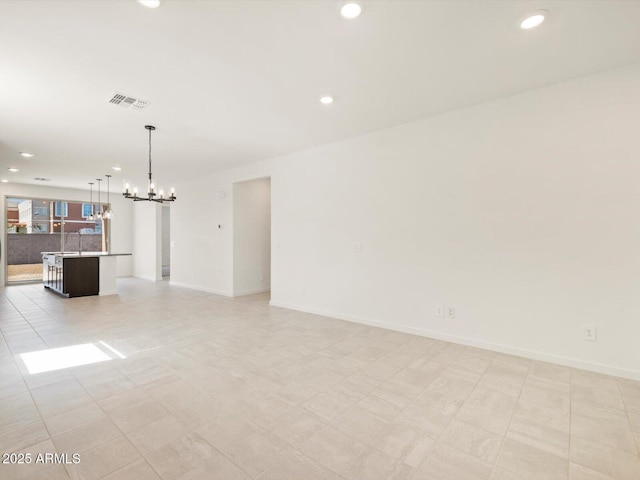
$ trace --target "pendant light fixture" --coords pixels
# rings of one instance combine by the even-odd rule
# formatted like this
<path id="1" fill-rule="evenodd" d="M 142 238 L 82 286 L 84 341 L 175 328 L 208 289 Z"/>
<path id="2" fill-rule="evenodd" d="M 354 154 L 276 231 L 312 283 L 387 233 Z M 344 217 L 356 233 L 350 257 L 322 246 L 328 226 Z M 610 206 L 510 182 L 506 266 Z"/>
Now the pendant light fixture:
<path id="1" fill-rule="evenodd" d="M 94 214 L 94 210 L 92 192 L 93 182 L 89 182 L 90 188 L 90 196 L 91 208 L 91 212 L 89 216 L 87 217 L 87 221 L 93 222 L 95 219 Z"/>
<path id="2" fill-rule="evenodd" d="M 149 162 L 148 183 L 147 196 L 145 197 L 138 196 L 138 192 L 137 188 L 133 188 L 133 193 L 131 193 L 129 184 L 126 184 L 123 194 L 125 198 L 133 199 L 135 201 L 152 201 L 160 203 L 171 202 L 176 201 L 175 191 L 171 187 L 170 196 L 165 199 L 163 190 L 156 194 L 156 187 L 153 181 L 152 176 L 151 149 L 151 132 L 155 130 L 155 127 L 151 125 L 146 125 L 145 127 L 149 132 L 149 157 L 148 164 Z"/>
<path id="3" fill-rule="evenodd" d="M 96 179 L 98 183 L 98 205 L 96 217 L 98 219 L 102 219 L 103 213 L 102 211 L 103 209 L 101 202 L 101 194 L 100 196 L 101 188 L 101 184 L 102 178 L 97 178 L 99 179 Z"/>
<path id="4" fill-rule="evenodd" d="M 110 199 L 110 177 L 113 176 L 108 174 L 104 176 L 107 178 L 107 208 L 104 212 L 103 214 L 103 218 L 107 219 L 111 219 L 113 214 L 113 212 L 111 208 Z"/>

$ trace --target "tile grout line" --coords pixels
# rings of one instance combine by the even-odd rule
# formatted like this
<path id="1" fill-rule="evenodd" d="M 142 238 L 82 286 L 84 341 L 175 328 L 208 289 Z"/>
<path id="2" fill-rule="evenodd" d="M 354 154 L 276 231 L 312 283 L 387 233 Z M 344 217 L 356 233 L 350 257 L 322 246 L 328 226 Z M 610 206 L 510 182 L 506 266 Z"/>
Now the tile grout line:
<path id="1" fill-rule="evenodd" d="M 616 383 L 622 400 L 626 416 L 629 428 L 635 442 L 638 456 L 640 457 L 640 432 L 635 432 L 633 428 L 630 416 L 631 412 L 629 411 L 625 397 L 622 393 L 622 389 L 620 383 L 622 382 L 616 378 Z"/>
<path id="2" fill-rule="evenodd" d="M 528 377 L 532 366 L 534 361 L 530 361 L 524 380 L 522 384 L 516 401 L 515 406 L 509 420 L 505 433 L 502 438 L 500 447 L 496 457 L 496 461 L 493 466 L 491 472 L 491 478 L 494 475 L 500 459 L 509 431 L 522 396 L 522 393 L 526 384 L 526 380 Z"/>
<path id="3" fill-rule="evenodd" d="M 573 403 L 573 368 L 569 368 L 569 436 L 568 453 L 567 478 L 570 478 L 571 471 L 571 467 L 572 437 Z"/>

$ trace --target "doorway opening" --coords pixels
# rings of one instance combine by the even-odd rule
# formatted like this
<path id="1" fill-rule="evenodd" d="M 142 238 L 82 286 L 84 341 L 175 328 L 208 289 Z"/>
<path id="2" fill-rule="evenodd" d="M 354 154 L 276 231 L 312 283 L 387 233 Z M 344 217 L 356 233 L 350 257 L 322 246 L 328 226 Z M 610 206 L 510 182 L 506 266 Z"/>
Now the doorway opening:
<path id="1" fill-rule="evenodd" d="M 270 291 L 271 287 L 271 178 L 261 178 L 253 180 L 235 183 L 233 187 L 233 295 L 237 296 L 253 294 Z"/>

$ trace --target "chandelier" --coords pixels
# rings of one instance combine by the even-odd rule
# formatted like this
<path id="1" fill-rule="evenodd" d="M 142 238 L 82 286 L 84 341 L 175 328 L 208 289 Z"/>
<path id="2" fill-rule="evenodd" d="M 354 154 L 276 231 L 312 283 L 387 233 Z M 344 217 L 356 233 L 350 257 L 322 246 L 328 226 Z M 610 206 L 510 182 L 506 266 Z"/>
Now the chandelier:
<path id="1" fill-rule="evenodd" d="M 148 183 L 147 196 L 145 197 L 139 196 L 137 188 L 134 188 L 131 193 L 129 184 L 125 184 L 125 190 L 123 193 L 123 197 L 137 201 L 152 201 L 160 203 L 168 202 L 172 202 L 176 200 L 175 192 L 173 188 L 171 188 L 170 195 L 165 198 L 163 190 L 156 192 L 156 188 L 153 182 L 152 177 L 151 148 L 151 132 L 155 130 L 155 126 L 147 125 L 145 127 L 149 132 L 149 162 Z"/>

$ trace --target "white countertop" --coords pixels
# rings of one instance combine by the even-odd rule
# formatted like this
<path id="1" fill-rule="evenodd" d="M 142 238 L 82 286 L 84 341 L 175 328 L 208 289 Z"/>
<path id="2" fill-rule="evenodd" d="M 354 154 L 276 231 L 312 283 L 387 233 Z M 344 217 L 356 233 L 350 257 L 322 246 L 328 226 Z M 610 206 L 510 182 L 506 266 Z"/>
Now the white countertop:
<path id="1" fill-rule="evenodd" d="M 133 255 L 130 253 L 120 253 L 98 252 L 45 252 L 41 252 L 42 256 L 49 255 L 53 255 L 57 257 L 73 258 L 86 257 L 91 257 L 114 256 L 126 256 Z"/>

